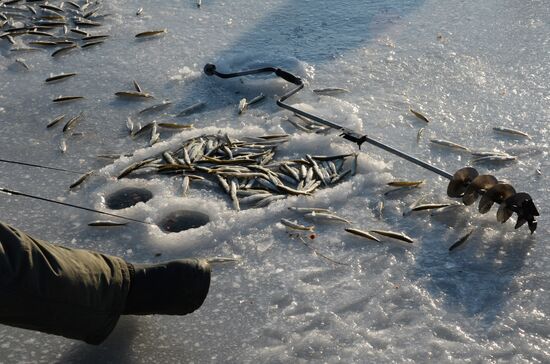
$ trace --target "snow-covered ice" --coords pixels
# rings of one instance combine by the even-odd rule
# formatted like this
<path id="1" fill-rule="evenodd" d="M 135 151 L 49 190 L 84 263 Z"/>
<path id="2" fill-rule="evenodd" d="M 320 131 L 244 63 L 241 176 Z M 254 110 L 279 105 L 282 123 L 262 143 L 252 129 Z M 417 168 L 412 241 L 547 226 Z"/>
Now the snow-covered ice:
<path id="1" fill-rule="evenodd" d="M 14 55 L 7 40 L 0 39 L 0 157 L 80 171 L 99 170 L 90 180 L 70 193 L 67 188 L 79 175 L 3 164 L 0 186 L 104 210 L 106 195 L 125 186 L 147 187 L 155 195 L 150 201 L 116 212 L 132 218 L 156 222 L 170 212 L 181 208 L 208 213 L 211 222 L 199 228 L 166 235 L 159 227 L 135 224 L 109 229 L 86 226 L 99 215 L 3 194 L 1 219 L 43 239 L 121 256 L 130 261 L 153 262 L 191 256 L 237 256 L 239 263 L 215 265 L 209 296 L 200 310 L 188 316 L 123 317 L 109 339 L 99 347 L 40 333 L 0 325 L 0 363 L 305 362 L 546 362 L 550 360 L 549 200 L 550 58 L 550 5 L 549 1 L 351 0 L 203 1 L 199 10 L 193 0 L 112 1 L 104 3 L 105 20 L 100 32 L 112 35 L 104 44 L 53 58 L 48 50 Z M 541 215 L 537 232 L 531 236 L 526 226 L 514 231 L 514 222 L 499 223 L 495 221 L 496 208 L 481 216 L 473 205 L 432 216 L 429 211 L 402 215 L 422 195 L 424 202 L 446 202 L 447 180 L 367 144 L 359 156 L 358 174 L 308 197 L 290 197 L 260 209 L 232 210 L 230 199 L 216 186 L 191 187 L 187 198 L 180 197 L 180 182 L 163 174 L 116 180 L 115 175 L 131 163 L 196 135 L 221 133 L 237 136 L 289 133 L 292 139 L 279 148 L 280 156 L 292 158 L 310 154 L 354 153 L 356 147 L 335 134 L 306 134 L 284 121 L 289 114 L 276 106 L 275 99 L 289 89 L 284 81 L 268 76 L 223 80 L 203 75 L 204 64 L 215 63 L 221 72 L 276 65 L 304 78 L 307 89 L 288 101 L 298 107 L 367 134 L 451 172 L 470 164 L 470 155 L 431 145 L 429 138 L 450 140 L 473 149 L 503 151 L 519 157 L 516 163 L 476 165 L 481 173 L 489 173 L 532 195 Z M 328 207 L 360 228 L 402 231 L 415 239 L 414 245 L 385 240 L 380 244 L 347 234 L 339 224 L 316 224 L 315 237 L 306 241 L 321 253 L 346 265 L 334 264 L 315 254 L 278 224 L 281 218 L 302 220 L 288 206 Z M 170 110 L 180 110 L 202 100 L 205 108 L 180 120 L 195 127 L 180 134 L 162 132 L 162 141 L 149 149 L 148 138 L 130 138 L 125 124 L 128 116 L 144 125 L 156 115 L 138 115 L 138 111 L 168 98 L 173 102 Z M 73 130 L 83 134 L 66 137 L 67 152 L 60 152 L 61 127 L 46 129 L 46 124 L 59 114 L 75 115 L 82 111 L 84 118 Z M 411 192 L 384 196 L 389 180 L 424 180 L 425 185 Z M 157 99 L 146 101 L 118 100 L 113 93 L 132 89 L 134 79 Z M 239 99 L 251 99 L 262 92 L 267 99 L 237 116 Z M 492 132 L 496 126 L 525 130 L 533 139 L 515 138 Z M 310 89 L 341 86 L 351 92 L 333 96 L 314 95 Z M 448 247 L 472 227 L 476 229 L 465 246 L 449 254 Z M 46 77 L 63 72 L 78 72 L 74 78 L 55 84 L 44 84 Z M 141 31 L 167 28 L 166 35 L 141 41 L 133 37 Z M 62 106 L 50 101 L 59 95 L 84 95 L 86 99 Z M 111 163 L 95 156 L 108 153 L 135 153 Z M 409 112 L 409 106 L 429 117 L 429 125 Z M 27 71 L 14 61 L 22 57 L 31 68 Z M 425 127 L 424 133 L 417 142 L 418 129 Z"/>

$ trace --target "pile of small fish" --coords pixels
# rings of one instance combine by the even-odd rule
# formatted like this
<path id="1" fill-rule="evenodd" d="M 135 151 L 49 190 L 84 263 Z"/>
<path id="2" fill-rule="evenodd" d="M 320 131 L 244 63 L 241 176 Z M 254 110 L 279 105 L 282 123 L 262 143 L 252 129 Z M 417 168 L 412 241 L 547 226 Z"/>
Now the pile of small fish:
<path id="1" fill-rule="evenodd" d="M 56 49 L 51 53 L 51 57 L 57 57 L 77 48 L 86 48 L 98 45 L 104 42 L 110 36 L 106 34 L 91 33 L 84 29 L 102 27 L 100 20 L 110 15 L 102 12 L 103 4 L 99 1 L 64 1 L 57 3 L 51 2 L 11 0 L 1 0 L 0 5 L 0 38 L 12 43 L 11 52 L 28 52 L 39 51 L 43 49 Z M 17 62 L 27 69 L 30 69 L 23 59 L 18 59 Z"/>
<path id="2" fill-rule="evenodd" d="M 178 174 L 182 176 L 182 195 L 187 195 L 191 182 L 208 178 L 214 179 L 231 198 L 234 209 L 240 210 L 241 204 L 251 207 L 263 207 L 274 201 L 286 198 L 287 195 L 310 195 L 321 186 L 327 187 L 336 184 L 346 176 L 355 174 L 357 169 L 357 153 L 329 156 L 315 156 L 307 155 L 303 159 L 275 160 L 274 156 L 279 145 L 289 140 L 289 135 L 285 134 L 232 139 L 227 135 L 204 135 L 184 141 L 180 147 L 164 151 L 157 156 L 136 162 L 124 169 L 119 175 L 119 179 L 137 171 L 152 171 L 169 174 Z"/>

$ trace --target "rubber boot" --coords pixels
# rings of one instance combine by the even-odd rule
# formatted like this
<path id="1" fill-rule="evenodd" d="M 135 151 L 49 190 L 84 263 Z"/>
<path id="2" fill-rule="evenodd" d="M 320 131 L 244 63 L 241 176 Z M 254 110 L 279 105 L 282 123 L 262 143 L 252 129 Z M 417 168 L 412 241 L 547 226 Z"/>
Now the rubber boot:
<path id="1" fill-rule="evenodd" d="M 140 315 L 160 314 L 165 315 L 186 315 L 198 309 L 204 301 L 208 293 L 210 282 L 210 266 L 205 260 L 191 259 L 183 259 L 157 264 L 128 264 L 131 273 L 130 288 L 123 314 Z"/>

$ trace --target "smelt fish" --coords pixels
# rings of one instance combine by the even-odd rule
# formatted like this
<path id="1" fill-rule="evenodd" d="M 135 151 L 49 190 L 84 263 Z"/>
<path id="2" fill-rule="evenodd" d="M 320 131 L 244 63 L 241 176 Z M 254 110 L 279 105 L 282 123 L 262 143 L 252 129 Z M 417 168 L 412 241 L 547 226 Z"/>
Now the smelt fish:
<path id="1" fill-rule="evenodd" d="M 420 180 L 422 181 L 393 181 L 386 184 L 393 187 L 417 187 L 425 182 L 425 180 Z"/>
<path id="2" fill-rule="evenodd" d="M 157 125 L 160 127 L 170 129 L 188 129 L 193 128 L 193 124 L 186 124 L 168 123 L 158 123 Z"/>
<path id="3" fill-rule="evenodd" d="M 379 242 L 380 242 L 380 240 L 368 232 L 361 230 L 353 228 L 345 228 L 345 232 L 346 231 L 352 234 L 362 237 Z"/>
<path id="4" fill-rule="evenodd" d="M 142 93 L 143 92 L 141 87 L 136 80 L 133 80 L 133 84 L 136 91 L 140 93 Z"/>
<path id="5" fill-rule="evenodd" d="M 255 97 L 248 102 L 248 106 L 255 104 L 261 101 L 265 98 L 265 96 L 262 92 L 261 94 Z"/>
<path id="6" fill-rule="evenodd" d="M 142 114 L 151 112 L 155 112 L 161 110 L 162 110 L 168 107 L 172 104 L 172 102 L 168 100 L 164 100 L 162 103 L 148 107 L 138 112 L 140 113 L 137 114 Z"/>
<path id="7" fill-rule="evenodd" d="M 104 220 L 106 221 L 95 221 L 88 223 L 89 226 L 100 227 L 111 227 L 122 226 L 127 225 L 127 222 L 119 222 Z"/>
<path id="8" fill-rule="evenodd" d="M 456 143 L 450 141 L 439 139 L 430 139 L 430 142 L 438 145 L 456 149 L 467 151 L 469 152 L 469 148 L 466 147 Z"/>
<path id="9" fill-rule="evenodd" d="M 186 175 L 185 175 L 182 182 L 182 194 L 183 196 L 187 196 L 187 193 L 189 189 L 190 183 L 190 177 Z"/>
<path id="10" fill-rule="evenodd" d="M 115 95 L 119 97 L 130 98 L 134 98 L 138 99 L 143 98 L 154 98 L 151 94 L 142 92 L 134 91 L 123 91 L 119 92 L 116 92 Z"/>
<path id="11" fill-rule="evenodd" d="M 52 127 L 61 121 L 65 118 L 65 114 L 58 116 L 48 123 L 46 127 L 48 128 Z"/>
<path id="12" fill-rule="evenodd" d="M 403 241 L 409 243 L 414 243 L 414 240 L 403 233 L 398 233 L 390 231 L 380 230 L 370 230 L 369 232 L 375 233 L 384 236 Z"/>
<path id="13" fill-rule="evenodd" d="M 313 231 L 314 227 L 315 226 L 308 226 L 299 224 L 291 221 L 287 219 L 282 218 L 280 221 L 283 225 L 291 229 L 297 230 L 308 231 Z"/>
<path id="14" fill-rule="evenodd" d="M 155 158 L 151 158 L 142 161 L 138 161 L 138 162 L 132 164 L 122 171 L 120 175 L 116 179 L 120 179 L 126 176 L 132 172 L 156 160 Z"/>
<path id="15" fill-rule="evenodd" d="M 338 88 L 336 87 L 332 88 L 328 87 L 330 88 L 314 89 L 313 88 L 313 92 L 319 95 L 327 95 L 332 96 L 337 95 L 343 93 L 347 93 L 350 91 L 349 90 L 342 88 Z"/>
<path id="16" fill-rule="evenodd" d="M 238 110 L 238 114 L 242 114 L 247 108 L 248 106 L 246 98 L 244 98 L 239 101 Z"/>
<path id="17" fill-rule="evenodd" d="M 463 244 L 470 236 L 473 233 L 474 229 L 471 229 L 467 234 L 462 237 L 452 245 L 449 247 L 449 251 L 451 251 L 457 248 Z"/>
<path id="18" fill-rule="evenodd" d="M 17 61 L 16 62 L 25 68 L 25 69 L 30 70 L 30 68 L 27 64 L 24 59 L 19 58 L 15 60 Z"/>
<path id="19" fill-rule="evenodd" d="M 502 133 L 510 135 L 516 136 L 527 137 L 525 138 L 531 139 L 531 138 L 528 134 L 524 132 L 519 130 L 501 127 L 493 127 L 493 130 L 496 132 Z"/>
<path id="20" fill-rule="evenodd" d="M 325 208 L 309 207 L 296 207 L 290 206 L 292 207 L 288 207 L 289 210 L 298 212 L 303 213 L 310 213 L 315 212 L 317 213 L 322 212 L 327 213 L 331 213 L 331 211 L 330 210 Z"/>
<path id="21" fill-rule="evenodd" d="M 67 122 L 64 127 L 63 130 L 64 133 L 72 129 L 76 124 L 82 117 L 83 115 L 83 111 L 76 116 L 67 121 Z"/>
<path id="22" fill-rule="evenodd" d="M 60 142 L 59 148 L 63 154 L 64 153 L 67 151 L 67 146 L 66 142 L 64 138 L 62 138 Z"/>
<path id="23" fill-rule="evenodd" d="M 417 137 L 417 142 L 419 142 L 425 129 L 426 128 L 422 128 L 418 130 Z"/>
<path id="24" fill-rule="evenodd" d="M 482 157 L 499 155 L 508 156 L 509 154 L 505 152 L 495 151 L 471 151 L 470 154 L 475 157 Z"/>
<path id="25" fill-rule="evenodd" d="M 69 186 L 69 189 L 75 188 L 76 187 L 84 182 L 88 177 L 92 175 L 94 171 L 93 170 L 84 174 L 80 177 L 74 182 Z"/>
<path id="26" fill-rule="evenodd" d="M 109 37 L 109 35 L 101 35 L 97 34 L 99 35 L 87 35 L 81 39 L 84 41 L 88 42 L 89 41 L 104 40 L 104 39 Z"/>
<path id="27" fill-rule="evenodd" d="M 163 29 L 161 30 L 152 30 L 139 33 L 134 36 L 137 38 L 143 38 L 161 35 L 167 33 L 167 29 Z"/>
<path id="28" fill-rule="evenodd" d="M 418 118 L 426 122 L 429 122 L 429 120 L 422 114 L 416 111 L 411 108 L 409 108 L 409 111 L 412 113 Z"/>
<path id="29" fill-rule="evenodd" d="M 99 40 L 97 41 L 89 42 L 82 45 L 81 44 L 81 48 L 86 48 L 97 45 L 104 43 L 104 41 L 103 40 Z"/>
<path id="30" fill-rule="evenodd" d="M 63 80 L 73 76 L 77 75 L 77 73 L 63 73 L 61 74 L 60 74 L 48 77 L 45 81 L 47 83 Z"/>
<path id="31" fill-rule="evenodd" d="M 60 96 L 52 100 L 54 102 L 64 102 L 77 100 L 81 99 L 85 99 L 84 98 L 83 96 Z"/>
<path id="32" fill-rule="evenodd" d="M 230 189 L 230 196 L 233 202 L 233 206 L 235 210 L 240 211 L 240 206 L 239 201 L 237 197 L 237 183 L 235 179 L 233 179 L 231 180 Z"/>
<path id="33" fill-rule="evenodd" d="M 189 115 L 203 108 L 206 104 L 203 102 L 198 102 L 186 108 L 176 115 L 176 117 L 181 117 Z"/>
<path id="34" fill-rule="evenodd" d="M 331 213 L 319 212 L 310 212 L 312 213 L 307 213 L 304 215 L 306 218 L 313 219 L 319 219 L 345 223 L 350 224 L 352 223 L 348 220 L 344 218 L 338 216 Z"/>
<path id="35" fill-rule="evenodd" d="M 450 206 L 452 204 L 448 203 L 442 203 L 440 204 L 424 204 L 418 205 L 412 208 L 411 211 L 420 211 L 434 209 L 438 209 Z"/>
<path id="36" fill-rule="evenodd" d="M 517 160 L 517 157 L 509 155 L 490 155 L 492 156 L 488 156 L 476 158 L 472 160 L 472 163 L 495 162 L 506 162 L 513 161 Z"/>
<path id="37" fill-rule="evenodd" d="M 50 55 L 53 57 L 55 57 L 64 54 L 73 49 L 77 47 L 77 46 L 75 43 L 74 45 L 70 45 L 66 47 L 61 48 L 55 51 Z"/>
<path id="38" fill-rule="evenodd" d="M 240 261 L 240 258 L 226 257 L 212 257 L 210 258 L 206 258 L 206 260 L 209 264 L 222 263 L 236 262 Z"/>

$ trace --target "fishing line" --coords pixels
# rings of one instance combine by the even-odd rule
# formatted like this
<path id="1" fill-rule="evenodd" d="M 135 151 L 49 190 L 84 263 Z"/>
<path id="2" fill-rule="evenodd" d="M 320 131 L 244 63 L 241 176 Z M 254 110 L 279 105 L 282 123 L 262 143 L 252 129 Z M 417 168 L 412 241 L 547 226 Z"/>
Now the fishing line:
<path id="1" fill-rule="evenodd" d="M 16 161 L 4 159 L 0 159 L 0 162 L 14 164 L 32 167 L 37 168 L 47 169 L 51 170 L 67 172 L 68 173 L 79 174 L 83 174 L 84 172 L 77 171 L 60 168 L 54 167 L 45 166 L 31 163 Z"/>
<path id="2" fill-rule="evenodd" d="M 0 192 L 3 192 L 9 195 L 13 195 L 22 196 L 30 198 L 48 202 L 79 209 L 87 211 L 94 212 L 105 215 L 122 219 L 139 223 L 149 225 L 153 225 L 152 223 L 123 216 L 94 209 L 72 204 L 58 201 L 46 198 L 25 193 L 0 187 Z"/>

